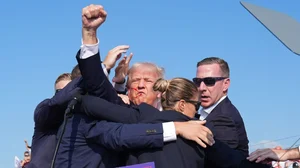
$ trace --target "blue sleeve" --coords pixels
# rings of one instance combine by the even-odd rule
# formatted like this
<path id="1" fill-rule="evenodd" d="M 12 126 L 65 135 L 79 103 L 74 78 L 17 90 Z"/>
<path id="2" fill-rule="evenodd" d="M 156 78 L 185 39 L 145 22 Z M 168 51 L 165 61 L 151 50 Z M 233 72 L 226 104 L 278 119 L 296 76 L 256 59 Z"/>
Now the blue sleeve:
<path id="1" fill-rule="evenodd" d="M 125 124 L 115 123 L 103 121 L 91 121 L 91 122 L 84 124 L 84 133 L 86 138 L 93 141 L 98 144 L 105 146 L 106 148 L 118 151 L 122 151 L 127 149 L 150 148 L 159 148 L 163 147 L 163 131 L 162 124 Z"/>
<path id="2" fill-rule="evenodd" d="M 54 124 L 56 123 L 60 124 L 60 121 L 63 116 L 64 112 L 67 107 L 68 102 L 77 94 L 83 91 L 78 86 L 81 80 L 80 78 L 77 79 L 75 79 L 68 84 L 67 86 L 57 93 L 50 99 L 46 99 L 37 105 L 37 106 L 34 112 L 34 118 L 35 124 L 39 125 L 40 126 L 44 126 L 50 124 Z"/>

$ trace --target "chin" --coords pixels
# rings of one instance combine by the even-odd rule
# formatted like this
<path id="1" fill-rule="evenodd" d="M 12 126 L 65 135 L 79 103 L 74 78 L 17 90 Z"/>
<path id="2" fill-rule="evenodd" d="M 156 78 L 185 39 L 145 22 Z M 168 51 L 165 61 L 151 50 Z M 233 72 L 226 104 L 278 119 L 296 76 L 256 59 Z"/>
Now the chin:
<path id="1" fill-rule="evenodd" d="M 147 103 L 144 98 L 136 98 L 133 102 L 137 105 L 138 105 L 142 103 Z"/>
<path id="2" fill-rule="evenodd" d="M 211 102 L 201 102 L 201 107 L 206 108 L 210 107 L 212 104 Z"/>

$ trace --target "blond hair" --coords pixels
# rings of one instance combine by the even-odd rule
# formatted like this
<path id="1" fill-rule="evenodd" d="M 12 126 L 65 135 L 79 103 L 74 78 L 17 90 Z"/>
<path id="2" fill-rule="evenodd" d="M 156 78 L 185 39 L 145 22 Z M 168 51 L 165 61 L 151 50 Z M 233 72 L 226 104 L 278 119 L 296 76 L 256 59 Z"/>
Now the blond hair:
<path id="1" fill-rule="evenodd" d="M 160 67 L 153 63 L 147 62 L 140 62 L 133 64 L 129 70 L 128 69 L 127 88 L 130 84 L 132 79 L 132 73 L 137 69 L 140 67 L 145 68 L 143 69 L 147 68 L 151 70 L 151 72 L 156 73 L 157 75 L 157 79 L 162 78 L 164 78 L 165 71 L 164 68 Z"/>
<path id="2" fill-rule="evenodd" d="M 69 73 L 64 73 L 60 75 L 59 75 L 56 80 L 55 83 L 56 84 L 61 81 L 66 80 L 71 80 L 71 74 Z"/>
<path id="3" fill-rule="evenodd" d="M 171 80 L 166 80 L 161 78 L 157 80 L 153 87 L 153 91 L 158 91 L 162 93 L 161 98 L 161 104 L 163 109 L 166 110 L 174 110 L 176 102 L 182 99 L 182 100 L 189 101 L 194 97 L 195 93 L 198 93 L 197 86 L 191 81 L 185 78 L 174 78 Z"/>

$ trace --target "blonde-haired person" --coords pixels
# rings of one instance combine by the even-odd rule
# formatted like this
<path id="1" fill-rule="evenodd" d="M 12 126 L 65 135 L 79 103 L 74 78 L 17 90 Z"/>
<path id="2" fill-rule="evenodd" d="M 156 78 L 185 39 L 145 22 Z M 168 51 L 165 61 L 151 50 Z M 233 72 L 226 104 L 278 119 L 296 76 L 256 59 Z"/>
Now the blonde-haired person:
<path id="1" fill-rule="evenodd" d="M 193 119 L 195 115 L 197 111 L 198 111 L 201 104 L 199 100 L 199 96 L 197 88 L 193 82 L 184 78 L 175 78 L 171 80 L 169 80 L 160 79 L 153 85 L 153 90 L 161 93 L 161 105 L 164 111 L 165 110 L 175 110 Z"/>
<path id="2" fill-rule="evenodd" d="M 147 103 L 160 110 L 162 110 L 159 100 L 159 95 L 157 92 L 153 92 L 153 86 L 156 81 L 161 78 L 164 78 L 164 72 L 165 74 L 164 68 L 160 67 L 154 63 L 148 62 L 140 62 L 134 63 L 129 69 L 129 63 L 131 59 L 132 55 L 121 60 L 119 64 L 116 68 L 115 73 L 113 80 L 114 87 L 118 92 L 123 101 L 128 104 L 131 102 L 136 105 L 143 103 Z M 127 77 L 127 83 L 126 80 L 126 75 Z"/>
<path id="3" fill-rule="evenodd" d="M 64 88 L 70 81 L 71 83 L 71 74 L 69 73 L 64 73 L 60 75 L 59 75 L 56 80 L 55 83 L 55 92 L 57 92 Z"/>

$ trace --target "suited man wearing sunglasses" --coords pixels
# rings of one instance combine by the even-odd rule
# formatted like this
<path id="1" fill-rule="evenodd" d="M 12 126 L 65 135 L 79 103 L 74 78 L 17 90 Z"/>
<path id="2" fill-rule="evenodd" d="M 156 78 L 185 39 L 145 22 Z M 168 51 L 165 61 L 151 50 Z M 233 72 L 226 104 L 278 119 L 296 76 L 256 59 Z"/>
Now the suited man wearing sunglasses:
<path id="1" fill-rule="evenodd" d="M 215 57 L 210 57 L 204 59 L 197 63 L 197 71 L 196 78 L 193 78 L 193 82 L 197 85 L 200 93 L 201 108 L 199 113 L 200 115 L 199 120 L 206 120 L 208 125 L 214 130 L 214 138 L 226 144 L 230 147 L 240 152 L 246 158 L 248 155 L 248 139 L 243 120 L 239 112 L 229 99 L 227 95 L 230 84 L 230 72 L 229 67 L 227 62 L 222 59 Z M 206 167 L 216 167 L 212 161 L 207 158 Z"/>

